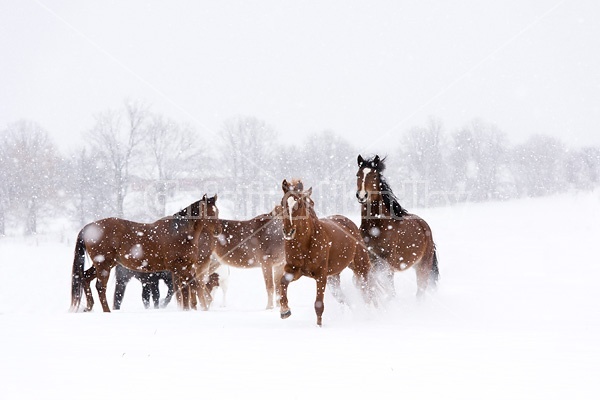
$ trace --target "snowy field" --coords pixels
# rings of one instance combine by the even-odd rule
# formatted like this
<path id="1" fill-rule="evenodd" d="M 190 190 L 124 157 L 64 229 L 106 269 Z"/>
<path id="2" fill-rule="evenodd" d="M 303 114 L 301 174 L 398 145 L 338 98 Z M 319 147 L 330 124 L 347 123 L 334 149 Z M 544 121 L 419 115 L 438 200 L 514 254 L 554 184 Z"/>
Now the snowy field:
<path id="1" fill-rule="evenodd" d="M 141 286 L 136 281 L 129 285 L 121 311 L 104 314 L 97 303 L 93 313 L 67 313 L 70 302 L 70 274 L 76 229 L 24 238 L 0 237 L 0 399 L 172 399 L 181 398 L 244 399 L 249 397 L 267 399 L 363 398 L 368 399 L 600 399 L 600 264 L 597 253 L 600 242 L 600 192 L 484 204 L 463 204 L 445 208 L 414 210 L 431 224 L 439 252 L 441 280 L 438 291 L 420 303 L 415 300 L 416 284 L 413 270 L 395 275 L 398 297 L 384 308 L 375 310 L 362 306 L 346 273 L 342 284 L 355 301 L 351 307 L 340 306 L 327 294 L 322 328 L 316 327 L 314 309 L 314 282 L 306 277 L 290 285 L 291 318 L 282 321 L 277 310 L 265 311 L 266 297 L 260 271 L 232 269 L 226 307 L 219 293 L 210 311 L 180 312 L 173 302 L 167 309 L 144 311 L 140 298 Z"/>

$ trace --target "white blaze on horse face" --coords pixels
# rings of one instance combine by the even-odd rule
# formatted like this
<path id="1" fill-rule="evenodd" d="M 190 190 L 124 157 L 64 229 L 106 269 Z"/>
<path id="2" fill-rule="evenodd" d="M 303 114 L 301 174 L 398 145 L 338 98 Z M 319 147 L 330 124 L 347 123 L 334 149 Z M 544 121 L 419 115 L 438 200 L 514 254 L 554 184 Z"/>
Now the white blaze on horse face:
<path id="1" fill-rule="evenodd" d="M 292 196 L 289 196 L 287 200 L 287 201 L 289 216 L 290 223 L 293 223 L 293 208 L 296 206 L 297 202 Z"/>
<path id="2" fill-rule="evenodd" d="M 363 174 L 363 178 L 360 193 L 359 191 L 359 195 L 361 199 L 365 199 L 366 198 L 366 194 L 365 185 L 367 175 L 372 171 L 370 168 L 365 168 L 362 170 Z"/>

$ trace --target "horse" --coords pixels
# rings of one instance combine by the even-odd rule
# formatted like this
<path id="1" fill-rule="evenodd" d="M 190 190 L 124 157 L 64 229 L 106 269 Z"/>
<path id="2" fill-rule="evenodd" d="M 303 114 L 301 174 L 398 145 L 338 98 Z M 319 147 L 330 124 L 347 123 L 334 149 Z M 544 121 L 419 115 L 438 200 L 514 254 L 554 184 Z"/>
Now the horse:
<path id="1" fill-rule="evenodd" d="M 168 271 L 162 271 L 150 273 L 130 270 L 124 267 L 119 264 L 115 269 L 116 277 L 116 283 L 115 287 L 113 309 L 119 311 L 127 285 L 133 277 L 137 279 L 142 283 L 142 301 L 147 310 L 150 305 L 150 297 L 151 293 L 155 309 L 164 308 L 169 304 L 174 293 L 172 278 L 172 274 Z M 220 287 L 223 293 L 223 305 L 226 301 L 226 295 L 228 284 L 229 271 L 228 266 L 219 264 L 217 260 L 211 259 L 209 270 L 202 278 L 206 286 L 206 290 L 205 297 L 210 305 L 216 288 Z M 160 297 L 159 284 L 160 278 L 164 281 L 168 289 L 168 293 L 163 301 L 159 301 Z M 196 292 L 190 295 L 198 295 Z"/>
<path id="2" fill-rule="evenodd" d="M 195 279 L 198 272 L 207 269 L 217 236 L 221 233 L 221 227 L 218 221 L 217 195 L 209 199 L 205 194 L 201 199 L 173 215 L 148 224 L 134 222 L 117 218 L 109 218 L 96 221 L 85 226 L 78 234 L 75 247 L 72 274 L 72 298 L 70 312 L 78 311 L 80 305 L 82 292 L 85 288 L 87 303 L 86 311 L 91 311 L 94 303 L 90 285 L 91 281 L 96 278 L 96 288 L 104 312 L 110 312 L 106 296 L 106 287 L 112 268 L 118 264 L 130 269 L 145 272 L 155 272 L 166 270 L 172 273 L 178 304 L 185 310 L 197 307 L 196 297 L 189 293 L 205 292 L 204 284 Z M 85 257 L 86 252 L 94 264 L 89 270 L 84 271 Z M 210 240 L 199 240 L 202 232 L 211 232 Z M 200 296 L 202 309 L 208 309 L 204 296 Z"/>
<path id="3" fill-rule="evenodd" d="M 119 310 L 122 302 L 127 285 L 132 278 L 135 278 L 142 283 L 142 300 L 145 308 L 148 309 L 150 306 L 150 295 L 152 295 L 153 304 L 155 309 L 167 307 L 174 293 L 173 287 L 172 274 L 168 271 L 162 271 L 147 273 L 128 269 L 118 264 L 115 269 L 115 275 L 116 281 L 114 294 L 113 307 L 114 310 Z M 168 289 L 166 297 L 160 303 L 160 297 L 159 282 L 162 278 Z"/>
<path id="4" fill-rule="evenodd" d="M 381 160 L 378 155 L 369 159 L 365 159 L 358 154 L 357 190 L 356 196 L 361 206 L 361 222 L 360 229 L 362 237 L 368 249 L 372 264 L 377 265 L 382 261 L 390 266 L 386 277 L 390 285 L 391 297 L 395 296 L 394 281 L 394 272 L 403 271 L 411 267 L 416 270 L 417 282 L 417 297 L 420 298 L 426 291 L 429 286 L 435 289 L 439 276 L 439 272 L 436 248 L 431 229 L 423 219 L 416 215 L 410 213 L 402 207 L 382 174 L 385 169 L 385 158 Z"/>
<path id="5" fill-rule="evenodd" d="M 285 262 L 283 240 L 281 233 L 282 225 L 281 220 L 278 216 L 281 211 L 279 205 L 272 212 L 259 215 L 249 220 L 238 221 L 232 220 L 220 220 L 222 232 L 217 241 L 214 253 L 219 262 L 238 268 L 250 268 L 261 267 L 268 296 L 266 309 L 272 309 L 274 305 L 274 298 L 277 294 L 278 288 L 276 284 L 283 275 L 283 266 Z"/>
<path id="6" fill-rule="evenodd" d="M 305 276 L 315 279 L 317 291 L 314 307 L 317 317 L 317 325 L 322 327 L 322 316 L 324 309 L 324 295 L 327 283 L 331 284 L 334 297 L 339 301 L 344 302 L 340 287 L 340 274 L 347 266 L 354 271 L 355 284 L 359 285 L 367 302 L 371 300 L 368 277 L 371 269 L 369 257 L 358 228 L 350 219 L 340 215 L 336 215 L 321 219 L 316 216 L 311 188 L 304 192 L 302 182 L 296 179 L 290 183 L 284 180 L 281 185 L 284 193 L 282 200 L 281 199 L 285 256 L 284 276 L 280 280 L 280 315 L 283 320 L 292 314 L 288 304 L 287 291 L 289 283 Z"/>

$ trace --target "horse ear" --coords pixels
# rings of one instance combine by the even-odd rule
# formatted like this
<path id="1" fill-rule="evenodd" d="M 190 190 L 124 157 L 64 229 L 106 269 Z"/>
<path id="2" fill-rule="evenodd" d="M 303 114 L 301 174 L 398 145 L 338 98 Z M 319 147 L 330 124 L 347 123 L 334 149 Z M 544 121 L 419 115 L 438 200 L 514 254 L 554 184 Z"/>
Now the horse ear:
<path id="1" fill-rule="evenodd" d="M 217 193 L 215 193 L 213 197 L 213 202 L 216 203 L 217 199 Z"/>
<path id="2" fill-rule="evenodd" d="M 310 197 L 312 196 L 312 187 L 310 187 L 306 192 L 307 196 Z"/>
<path id="3" fill-rule="evenodd" d="M 202 198 L 201 201 L 206 201 L 207 198 L 205 197 L 207 196 L 206 193 L 205 193 Z"/>
<path id="4" fill-rule="evenodd" d="M 282 189 L 284 193 L 287 193 L 289 190 L 289 185 L 286 179 L 284 179 L 282 183 Z"/>
<path id="5" fill-rule="evenodd" d="M 380 161 L 380 157 L 377 155 L 376 155 L 373 161 L 373 165 L 376 167 L 377 167 Z"/>
<path id="6" fill-rule="evenodd" d="M 363 157 L 359 154 L 357 158 L 357 163 L 360 168 L 364 162 L 364 161 Z"/>

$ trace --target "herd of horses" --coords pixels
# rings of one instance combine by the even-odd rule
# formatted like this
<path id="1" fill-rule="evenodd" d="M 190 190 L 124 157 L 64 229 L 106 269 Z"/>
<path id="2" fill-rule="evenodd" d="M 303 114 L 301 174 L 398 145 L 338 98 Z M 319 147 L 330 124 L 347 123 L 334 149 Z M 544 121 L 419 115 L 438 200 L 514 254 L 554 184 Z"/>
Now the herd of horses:
<path id="1" fill-rule="evenodd" d="M 213 288 L 219 285 L 219 275 L 215 272 L 221 264 L 242 268 L 261 267 L 268 296 L 267 309 L 273 308 L 278 299 L 281 319 L 291 316 L 287 295 L 288 284 L 305 275 L 316 281 L 316 297 L 314 305 L 318 326 L 322 325 L 325 291 L 328 284 L 334 297 L 342 303 L 346 301 L 340 286 L 340 273 L 348 267 L 354 274 L 353 282 L 359 289 L 365 302 L 376 305 L 381 299 L 382 286 L 387 297 L 394 297 L 394 272 L 414 268 L 417 276 L 417 296 L 421 297 L 428 288 L 435 288 L 439 277 L 437 255 L 431 229 L 425 221 L 402 207 L 384 177 L 385 160 L 377 156 L 366 159 L 359 155 L 356 196 L 361 208 L 361 227 L 340 214 L 321 219 L 315 213 L 311 187 L 305 190 L 301 180 L 282 181 L 282 201 L 270 212 L 245 221 L 219 219 L 216 196 L 202 198 L 175 214 L 151 223 L 138 223 L 117 218 L 102 219 L 86 225 L 78 234 L 73 262 L 71 311 L 79 311 L 84 292 L 86 297 L 85 311 L 91 311 L 94 303 L 91 287 L 93 279 L 103 311 L 110 312 L 106 292 L 111 269 L 116 267 L 117 275 L 113 309 L 119 309 L 128 282 L 133 276 L 142 282 L 144 306 L 149 307 L 151 293 L 155 308 L 160 307 L 158 287 L 161 278 L 170 290 L 162 305 L 166 305 L 174 294 L 181 309 L 209 308 Z M 375 278 L 375 272 L 383 272 L 384 284 Z M 91 261 L 91 267 L 85 271 L 86 253 Z"/>

